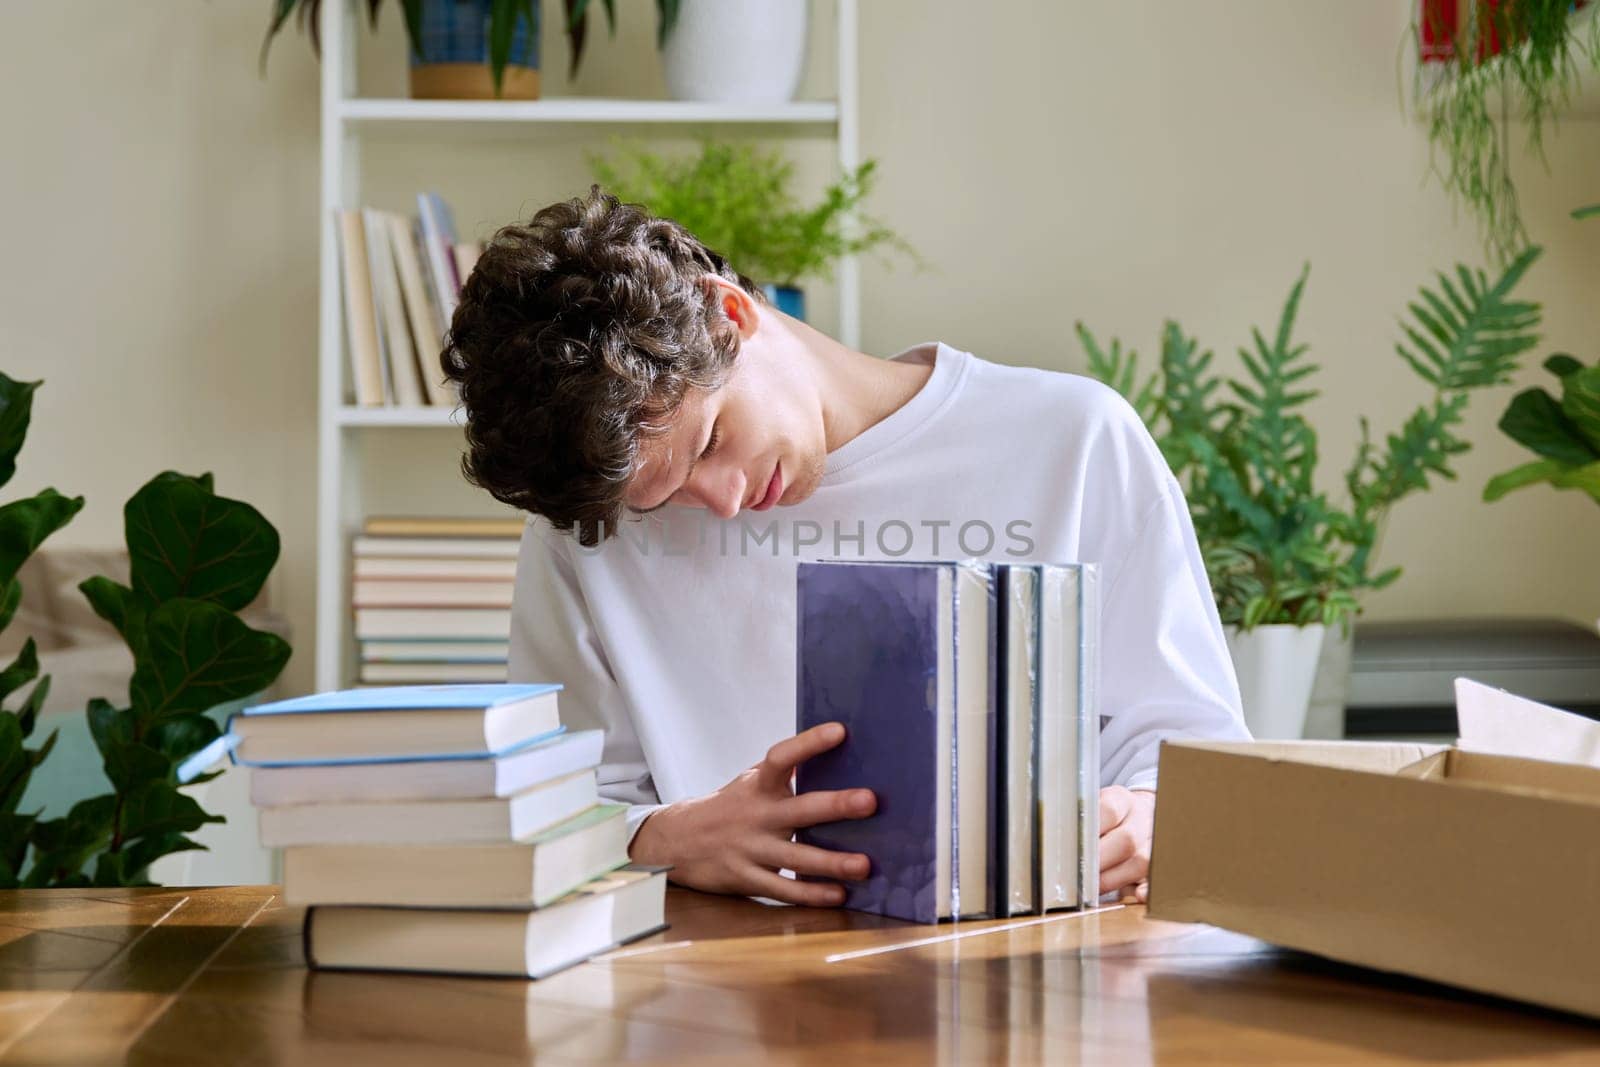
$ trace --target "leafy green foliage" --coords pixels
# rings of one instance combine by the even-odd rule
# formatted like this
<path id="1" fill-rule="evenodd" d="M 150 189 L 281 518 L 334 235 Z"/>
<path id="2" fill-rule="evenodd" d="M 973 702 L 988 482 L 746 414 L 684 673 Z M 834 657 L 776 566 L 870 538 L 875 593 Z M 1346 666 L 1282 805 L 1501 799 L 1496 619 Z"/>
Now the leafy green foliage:
<path id="1" fill-rule="evenodd" d="M 821 201 L 810 207 L 801 206 L 790 189 L 794 166 L 780 151 L 766 152 L 753 145 L 705 140 L 696 156 L 665 157 L 636 146 L 620 148 L 617 161 L 591 156 L 591 167 L 599 183 L 623 201 L 642 204 L 654 214 L 677 221 L 737 269 L 759 283 L 792 284 L 805 277 L 827 279 L 838 257 L 890 247 L 916 260 L 916 253 L 885 225 L 858 210 L 871 191 L 876 164 L 869 160 L 824 190 Z"/>
<path id="2" fill-rule="evenodd" d="M 1454 478 L 1451 460 L 1469 447 L 1457 434 L 1471 391 L 1501 383 L 1515 370 L 1518 358 L 1536 343 L 1539 306 L 1509 299 L 1511 291 L 1540 251 L 1524 251 L 1491 286 L 1483 275 L 1460 268 L 1453 279 L 1441 274 L 1436 288 L 1423 287 L 1410 309 L 1396 354 L 1433 388 L 1433 396 L 1378 446 L 1364 419 L 1354 460 L 1344 477 L 1348 503 L 1336 504 L 1317 486 L 1318 438 L 1303 409 L 1318 394 L 1306 384 L 1318 368 L 1293 333 L 1310 268 L 1295 281 L 1271 337 L 1252 329 L 1251 346 L 1239 349 L 1244 378 L 1224 380 L 1211 370 L 1212 356 L 1171 321 L 1164 326 L 1161 365 L 1141 386 L 1137 381 L 1137 356 L 1114 340 L 1103 347 L 1081 323 L 1076 329 L 1088 355 L 1089 372 L 1131 399 L 1183 487 L 1223 623 L 1247 629 L 1266 624 L 1344 624 L 1358 611 L 1360 591 L 1384 587 L 1398 578 L 1399 568 L 1374 571 L 1373 556 L 1387 513 L 1401 498 L 1428 488 L 1432 478 Z"/>
<path id="3" fill-rule="evenodd" d="M 1503 432 L 1543 458 L 1505 472 L 1490 480 L 1484 491 L 1484 498 L 1492 502 L 1521 487 L 1543 483 L 1558 489 L 1573 489 L 1584 492 L 1600 503 L 1600 362 L 1589 368 L 1570 356 L 1557 354 L 1543 364 L 1559 380 L 1561 392 L 1559 400 L 1540 387 L 1517 394 L 1498 423 Z"/>
<path id="4" fill-rule="evenodd" d="M 40 677 L 37 647 L 30 637 L 12 662 L 0 671 L 0 889 L 19 886 L 29 845 L 37 825 L 37 815 L 17 811 L 34 771 L 48 756 L 58 736 L 53 731 L 37 749 L 26 748 L 51 683 L 48 676 Z M 24 561 L 46 538 L 67 524 L 83 506 L 83 498 L 67 498 L 48 488 L 34 496 L 0 505 L 0 629 L 14 618 L 23 590 L 16 576 Z M 0 485 L 10 481 L 30 423 L 33 396 L 41 382 L 17 382 L 0 373 Z M 14 711 L 5 708 L 5 703 L 30 683 L 34 686 Z"/>
<path id="5" fill-rule="evenodd" d="M 518 26 L 525 23 L 532 36 L 539 25 L 539 0 L 489 0 L 487 16 L 487 61 L 497 96 L 502 90 L 504 75 Z M 263 73 L 272 41 L 293 16 L 302 32 L 308 33 L 314 49 L 320 54 L 320 12 L 323 0 L 270 0 L 270 16 L 259 59 Z M 563 0 L 570 55 L 569 77 L 576 76 L 585 50 L 589 0 Z M 424 0 L 398 0 L 413 56 L 420 62 L 426 62 L 423 25 Z M 655 0 L 658 13 L 657 47 L 662 46 L 677 20 L 681 0 Z M 371 25 L 375 27 L 383 0 L 362 0 Z M 613 37 L 616 25 L 616 0 L 601 0 Z"/>
<path id="6" fill-rule="evenodd" d="M 1528 149 L 1543 160 L 1543 135 L 1569 100 L 1585 67 L 1600 69 L 1600 20 L 1592 10 L 1573 14 L 1571 0 L 1520 0 L 1495 4 L 1480 1 L 1467 4 L 1447 62 L 1420 64 L 1414 93 L 1428 129 L 1434 169 L 1450 194 L 1477 214 L 1488 251 L 1499 263 L 1509 262 L 1528 241 L 1513 178 L 1512 121 L 1522 122 Z M 1409 33 L 1416 40 L 1422 28 L 1414 21 Z M 1489 42 L 1505 42 L 1501 50 L 1492 53 Z"/>
<path id="7" fill-rule="evenodd" d="M 570 56 L 569 79 L 576 76 L 584 53 L 587 34 L 587 18 L 590 0 L 563 0 Z M 657 48 L 664 47 L 666 39 L 676 24 L 682 0 L 656 0 L 658 16 Z M 615 37 L 616 13 L 615 0 L 602 0 L 610 34 Z"/>
<path id="8" fill-rule="evenodd" d="M 175 766 L 219 735 L 206 709 L 259 692 L 278 677 L 291 651 L 276 635 L 250 628 L 234 614 L 257 596 L 278 556 L 280 540 L 269 522 L 248 504 L 216 495 L 211 474 L 194 477 L 165 471 L 151 480 L 129 500 L 123 512 L 131 563 L 128 587 L 104 577 L 91 578 L 79 586 L 95 611 L 113 624 L 130 647 L 135 666 L 125 707 L 97 699 L 87 708 L 90 730 L 115 793 L 80 801 L 67 815 L 35 826 L 35 859 L 25 881 L 30 885 L 146 885 L 149 864 L 168 853 L 203 847 L 185 835 L 219 819 L 177 788 Z"/>

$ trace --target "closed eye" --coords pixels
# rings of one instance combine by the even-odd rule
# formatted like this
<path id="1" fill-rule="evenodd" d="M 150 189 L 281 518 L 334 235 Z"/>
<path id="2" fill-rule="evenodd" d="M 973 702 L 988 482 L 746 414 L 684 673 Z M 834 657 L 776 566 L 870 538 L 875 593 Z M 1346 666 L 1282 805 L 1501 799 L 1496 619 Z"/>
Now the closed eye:
<path id="1" fill-rule="evenodd" d="M 704 459 L 712 455 L 720 444 L 720 425 L 714 424 L 709 438 L 704 449 L 702 451 L 699 458 Z"/>

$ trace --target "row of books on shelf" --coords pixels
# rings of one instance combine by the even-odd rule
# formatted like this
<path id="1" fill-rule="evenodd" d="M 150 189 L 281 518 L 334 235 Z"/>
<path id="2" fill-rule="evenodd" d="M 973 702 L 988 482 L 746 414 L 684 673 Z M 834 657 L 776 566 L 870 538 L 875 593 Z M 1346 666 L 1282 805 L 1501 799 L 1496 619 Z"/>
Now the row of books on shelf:
<path id="1" fill-rule="evenodd" d="M 664 871 L 628 866 L 625 806 L 599 802 L 596 769 L 603 751 L 600 731 L 565 732 L 559 722 L 557 685 L 462 685 L 348 690 L 257 706 L 232 719 L 227 737 L 235 762 L 249 766 L 262 844 L 282 849 L 285 902 L 305 908 L 306 962 L 317 967 L 540 977 L 663 927 Z"/>
<path id="2" fill-rule="evenodd" d="M 363 684 L 398 684 L 458 682 L 496 682 L 505 680 L 516 561 L 524 521 L 517 518 L 425 518 L 369 517 L 352 545 L 351 593 L 359 657 L 359 681 Z"/>
<path id="3" fill-rule="evenodd" d="M 340 209 L 334 220 L 339 242 L 346 340 L 356 405 L 367 407 L 453 406 L 457 402 L 438 365 L 442 342 L 455 309 L 461 286 L 474 267 L 482 246 L 458 239 L 449 207 L 435 194 L 419 193 L 417 219 L 372 208 Z"/>
<path id="4" fill-rule="evenodd" d="M 796 791 L 871 788 L 880 800 L 876 816 L 806 828 L 798 839 L 826 849 L 867 854 L 874 861 L 869 878 L 847 884 L 846 907 L 920 922 L 1033 914 L 1094 906 L 1098 902 L 1099 850 L 1098 579 L 1094 566 L 900 561 L 801 563 L 797 579 L 798 732 L 831 721 L 845 724 L 848 736 L 840 747 L 799 765 Z"/>

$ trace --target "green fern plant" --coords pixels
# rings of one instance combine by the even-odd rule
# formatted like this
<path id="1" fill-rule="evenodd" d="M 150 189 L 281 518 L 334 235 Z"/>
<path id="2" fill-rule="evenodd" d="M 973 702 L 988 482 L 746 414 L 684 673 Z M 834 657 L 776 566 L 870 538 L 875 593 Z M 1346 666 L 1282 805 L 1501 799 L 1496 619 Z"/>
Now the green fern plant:
<path id="1" fill-rule="evenodd" d="M 1348 501 L 1339 505 L 1317 486 L 1318 438 L 1303 409 L 1318 394 L 1304 384 L 1319 370 L 1293 332 L 1310 267 L 1293 285 L 1271 338 L 1253 329 L 1251 347 L 1239 349 L 1245 378 L 1224 380 L 1211 370 L 1213 356 L 1170 320 L 1163 329 L 1161 365 L 1140 384 L 1136 353 L 1115 340 L 1103 346 L 1082 322 L 1076 326 L 1092 375 L 1121 392 L 1141 415 L 1184 489 L 1223 623 L 1247 629 L 1271 623 L 1344 625 L 1358 610 L 1361 591 L 1388 586 L 1401 575 L 1398 566 L 1375 572 L 1374 557 L 1388 511 L 1402 499 L 1431 486 L 1433 478 L 1454 479 L 1451 459 L 1469 447 L 1457 434 L 1471 392 L 1509 381 L 1521 355 L 1537 343 L 1538 305 L 1511 299 L 1511 292 L 1540 252 L 1535 247 L 1520 254 L 1492 285 L 1482 272 L 1459 267 L 1454 278 L 1441 274 L 1410 303 L 1396 355 L 1432 388 L 1433 395 L 1379 445 L 1364 418 L 1355 456 L 1343 479 Z"/>

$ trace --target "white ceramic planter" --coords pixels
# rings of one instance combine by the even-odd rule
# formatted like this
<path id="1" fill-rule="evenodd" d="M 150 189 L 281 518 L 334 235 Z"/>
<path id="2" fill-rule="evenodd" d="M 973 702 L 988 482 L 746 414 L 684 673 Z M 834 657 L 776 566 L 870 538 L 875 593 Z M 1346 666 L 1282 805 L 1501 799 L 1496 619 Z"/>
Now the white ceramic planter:
<path id="1" fill-rule="evenodd" d="M 1254 736 L 1261 739 L 1299 739 L 1304 736 L 1307 711 L 1325 631 L 1322 625 L 1302 627 L 1284 624 L 1261 626 L 1247 632 L 1230 629 L 1226 637 L 1239 681 L 1246 723 Z"/>
<path id="2" fill-rule="evenodd" d="M 687 101 L 776 104 L 790 102 L 797 91 L 806 54 L 807 0 L 692 0 L 681 5 L 674 27 L 667 37 L 662 52 L 666 83 L 673 98 Z"/>

